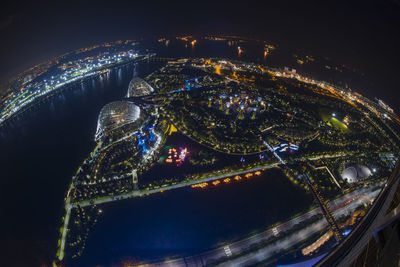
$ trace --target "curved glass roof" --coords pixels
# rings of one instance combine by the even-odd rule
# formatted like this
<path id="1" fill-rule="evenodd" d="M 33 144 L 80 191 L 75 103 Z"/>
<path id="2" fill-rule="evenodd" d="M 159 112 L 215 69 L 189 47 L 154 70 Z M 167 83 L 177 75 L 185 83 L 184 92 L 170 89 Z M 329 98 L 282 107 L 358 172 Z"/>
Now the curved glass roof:
<path id="1" fill-rule="evenodd" d="M 96 140 L 105 135 L 109 132 L 118 128 L 122 126 L 133 122 L 140 118 L 140 108 L 134 104 L 130 102 L 124 101 L 116 101 L 108 104 L 104 106 L 101 110 L 99 115 L 98 120 L 96 135 Z"/>
<path id="2" fill-rule="evenodd" d="M 127 96 L 128 97 L 136 97 L 145 96 L 150 94 L 155 91 L 154 90 L 146 81 L 138 77 L 134 77 L 130 82 L 128 89 Z"/>

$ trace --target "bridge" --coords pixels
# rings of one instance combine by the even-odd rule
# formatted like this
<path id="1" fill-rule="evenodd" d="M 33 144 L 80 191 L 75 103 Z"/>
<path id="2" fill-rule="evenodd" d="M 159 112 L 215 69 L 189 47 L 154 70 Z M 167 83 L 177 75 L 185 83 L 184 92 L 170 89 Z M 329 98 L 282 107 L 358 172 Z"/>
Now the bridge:
<path id="1" fill-rule="evenodd" d="M 357 226 L 346 239 L 335 248 L 325 257 L 318 262 L 315 266 L 319 267 L 324 266 L 350 266 L 359 257 L 365 256 L 365 259 L 372 250 L 374 254 L 375 263 L 369 262 L 369 265 L 377 265 L 379 253 L 375 243 L 375 248 L 373 247 L 365 252 L 366 248 L 368 248 L 369 244 L 374 244 L 373 235 L 374 231 L 384 220 L 387 212 L 398 188 L 400 179 L 400 160 L 398 160 L 391 176 L 378 196 L 373 205 Z"/>
<path id="2" fill-rule="evenodd" d="M 277 168 L 281 165 L 277 162 L 270 165 L 256 167 L 244 170 L 236 171 L 232 172 L 196 180 L 188 181 L 173 185 L 166 186 L 154 189 L 148 190 L 135 190 L 122 194 L 111 196 L 100 197 L 95 199 L 90 199 L 71 203 L 71 198 L 68 192 L 65 204 L 66 215 L 65 219 L 63 229 L 60 242 L 60 246 L 57 255 L 58 259 L 62 260 L 64 257 L 65 244 L 68 230 L 68 224 L 69 224 L 71 209 L 79 207 L 84 207 L 94 205 L 99 205 L 110 202 L 154 194 L 185 187 L 201 183 L 208 182 L 225 178 L 266 169 Z M 346 155 L 340 154 L 333 155 L 322 155 L 311 158 L 305 160 L 317 160 L 323 158 L 331 158 L 342 157 Z M 69 193 L 73 188 L 72 183 L 68 191 Z M 131 176 L 134 174 L 130 173 L 128 174 Z M 349 194 L 345 196 L 348 197 Z M 335 201 L 331 202 L 334 203 Z"/>
<path id="3" fill-rule="evenodd" d="M 208 182 L 225 178 L 257 171 L 279 167 L 277 163 L 275 163 L 267 166 L 262 166 L 249 169 L 231 172 L 225 174 L 217 175 L 210 177 L 202 178 L 204 179 L 193 180 L 176 184 L 167 186 L 163 186 L 159 188 L 147 190 L 135 190 L 127 193 L 111 196 L 102 197 L 94 199 L 81 201 L 79 202 L 74 202 L 71 207 L 84 207 L 92 205 L 98 205 L 119 200 L 124 199 L 139 197 L 145 196 L 162 192 L 202 183 Z"/>
<path id="4" fill-rule="evenodd" d="M 196 255 L 153 263 L 144 264 L 138 266 L 155 267 L 183 267 L 212 266 L 216 265 L 221 266 L 245 266 L 254 265 L 264 260 L 267 260 L 280 253 L 282 249 L 288 249 L 304 241 L 304 239 L 327 229 L 329 225 L 325 219 L 320 219 L 315 222 L 310 224 L 299 230 L 273 242 L 267 242 L 272 238 L 288 231 L 297 224 L 312 217 L 323 213 L 319 206 L 307 212 L 299 215 L 284 222 L 275 225 L 260 233 L 253 235 L 232 243 L 222 245 L 213 250 Z M 370 202 L 380 191 L 374 189 L 375 185 L 368 186 L 370 187 L 358 189 L 340 197 L 327 203 L 331 208 L 335 217 L 338 217 L 345 213 L 349 212 L 361 204 Z"/>
<path id="5" fill-rule="evenodd" d="M 105 203 L 112 202 L 120 200 L 144 196 L 159 193 L 166 191 L 185 187 L 201 183 L 208 182 L 225 178 L 245 174 L 250 172 L 274 168 L 278 167 L 278 163 L 276 163 L 266 166 L 262 166 L 244 170 L 236 171 L 228 173 L 191 181 L 181 183 L 149 190 L 134 190 L 130 192 L 122 194 L 111 196 L 102 197 L 94 199 L 86 200 L 78 202 L 71 203 L 71 198 L 68 193 L 65 203 L 66 216 L 64 222 L 63 229 L 60 242 L 60 246 L 58 252 L 58 259 L 61 260 L 64 258 L 65 244 L 68 230 L 68 226 L 70 218 L 71 210 L 78 207 L 85 207 L 93 205 L 100 205 Z M 69 193 L 72 189 L 72 183 L 68 191 Z M 133 171 L 130 175 L 134 176 Z"/>
<path id="6" fill-rule="evenodd" d="M 318 190 L 312 182 L 310 178 L 307 173 L 304 173 L 303 176 L 306 183 L 307 183 L 315 198 L 318 202 L 322 210 L 325 217 L 331 226 L 332 229 L 337 241 L 341 241 L 342 237 L 340 233 L 339 228 L 333 216 L 325 202 L 323 198 L 319 193 Z"/>
<path id="7" fill-rule="evenodd" d="M 282 165 L 285 165 L 285 163 L 282 159 L 270 145 L 265 141 L 263 141 L 264 144 L 273 155 L 279 160 Z"/>
<path id="8" fill-rule="evenodd" d="M 121 194 L 110 196 L 106 196 L 72 203 L 73 207 L 83 207 L 93 205 L 97 205 L 110 202 L 116 201 L 118 200 L 145 196 L 166 191 L 176 189 L 201 183 L 208 182 L 238 175 L 241 175 L 249 172 L 253 172 L 261 170 L 274 168 L 278 168 L 282 162 L 285 164 L 283 160 L 277 155 L 281 161 L 278 163 L 274 163 L 269 165 L 261 166 L 243 170 L 230 172 L 225 174 L 217 175 L 211 177 L 207 177 L 202 179 L 188 181 L 173 185 L 163 186 L 162 187 L 148 190 L 136 190 Z M 345 155 L 320 155 L 307 160 L 317 160 L 323 158 L 332 158 L 341 157 Z M 129 176 L 133 175 L 130 172 L 128 175 Z"/>

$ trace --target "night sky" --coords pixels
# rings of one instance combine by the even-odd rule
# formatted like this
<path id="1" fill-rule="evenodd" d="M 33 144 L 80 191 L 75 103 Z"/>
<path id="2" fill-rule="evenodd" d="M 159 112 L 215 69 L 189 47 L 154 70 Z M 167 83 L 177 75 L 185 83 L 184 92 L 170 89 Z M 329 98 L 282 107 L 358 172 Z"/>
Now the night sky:
<path id="1" fill-rule="evenodd" d="M 398 70 L 400 39 L 400 0 L 350 1 L 343 0 L 329 1 L 312 0 L 308 1 L 191 1 L 187 1 L 80 1 L 14 1 L 1 7 L 0 33 L 2 37 L 0 55 L 1 61 L 0 70 L 1 76 L 17 72 L 39 62 L 64 52 L 105 41 L 171 34 L 189 34 L 222 33 L 248 35 L 268 40 L 281 45 L 296 46 L 318 56 L 327 56 L 338 62 L 359 68 L 370 75 L 381 75 L 390 84 L 396 84 Z"/>
<path id="2" fill-rule="evenodd" d="M 37 63 L 67 51 L 106 41 L 172 34 L 197 34 L 220 33 L 235 34 L 260 38 L 285 46 L 297 47 L 317 56 L 324 56 L 358 69 L 365 73 L 377 88 L 381 97 L 396 105 L 396 109 L 400 110 L 400 102 L 392 99 L 398 88 L 397 76 L 400 57 L 400 0 L 352 1 L 341 0 L 333 1 L 246 1 L 237 2 L 227 1 L 90 1 L 13 1 L 1 8 L 0 32 L 2 37 L 0 56 L 0 77 L 7 77 Z"/>
<path id="3" fill-rule="evenodd" d="M 0 81 L 36 64 L 66 52 L 98 43 L 123 39 L 139 39 L 143 37 L 188 34 L 232 34 L 263 39 L 284 47 L 298 48 L 320 57 L 328 57 L 335 61 L 360 70 L 370 82 L 369 94 L 380 97 L 400 114 L 400 84 L 399 80 L 400 50 L 400 0 L 352 1 L 347 0 L 273 1 L 192 1 L 145 1 L 84 1 L 12 1 L 0 5 Z M 40 257 L 33 252 L 26 257 Z M 24 250 L 29 248 L 19 247 Z"/>

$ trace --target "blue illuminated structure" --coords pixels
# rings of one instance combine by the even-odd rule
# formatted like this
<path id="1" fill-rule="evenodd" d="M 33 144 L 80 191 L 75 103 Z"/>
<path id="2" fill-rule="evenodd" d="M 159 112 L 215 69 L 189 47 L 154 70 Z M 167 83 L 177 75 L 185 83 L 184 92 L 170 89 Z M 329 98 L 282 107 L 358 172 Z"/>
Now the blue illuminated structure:
<path id="1" fill-rule="evenodd" d="M 260 160 L 265 159 L 269 158 L 268 157 L 268 155 L 264 152 L 263 152 L 259 154 L 259 158 Z"/>
<path id="2" fill-rule="evenodd" d="M 191 84 L 189 80 L 185 80 L 185 89 L 189 91 L 191 88 Z"/>
<path id="3" fill-rule="evenodd" d="M 288 151 L 292 153 L 295 151 L 298 151 L 299 148 L 300 147 L 294 144 L 291 144 L 283 143 L 273 148 L 274 151 L 278 150 L 280 152 L 286 152 Z"/>
<path id="4" fill-rule="evenodd" d="M 351 231 L 352 230 L 348 229 L 344 231 L 342 235 L 345 236 L 349 235 Z"/>
<path id="5" fill-rule="evenodd" d="M 185 87 L 184 85 L 185 90 L 189 91 L 193 89 L 198 89 L 199 87 L 198 82 L 198 78 L 193 78 L 195 79 L 186 79 L 185 82 Z"/>
<path id="6" fill-rule="evenodd" d="M 143 146 L 145 143 L 145 138 L 139 138 L 138 140 L 138 144 L 139 146 Z"/>
<path id="7" fill-rule="evenodd" d="M 152 133 L 154 132 L 150 132 L 150 135 L 149 140 L 152 142 L 154 142 L 156 139 L 154 134 Z"/>

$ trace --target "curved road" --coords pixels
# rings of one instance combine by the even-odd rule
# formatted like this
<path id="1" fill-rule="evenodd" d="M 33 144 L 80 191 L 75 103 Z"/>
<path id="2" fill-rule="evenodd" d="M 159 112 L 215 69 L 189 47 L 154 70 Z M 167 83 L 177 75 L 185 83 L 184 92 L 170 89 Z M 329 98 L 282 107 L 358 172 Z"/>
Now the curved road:
<path id="1" fill-rule="evenodd" d="M 323 218 L 312 224 L 284 238 L 278 240 L 260 249 L 251 252 L 252 248 L 266 241 L 275 235 L 290 230 L 293 226 L 318 214 L 322 214 L 322 210 L 318 207 L 288 221 L 284 222 L 265 231 L 247 238 L 201 254 L 159 263 L 145 264 L 140 266 L 167 266 L 174 267 L 203 266 L 210 263 L 218 261 L 223 261 L 220 266 L 238 266 L 251 265 L 267 259 L 278 254 L 283 250 L 291 247 L 303 241 L 304 239 L 329 228 L 329 225 L 325 218 Z M 378 194 L 380 190 L 373 190 L 374 186 L 370 186 L 356 190 L 328 203 L 329 207 L 333 210 L 334 217 L 339 217 L 344 214 L 352 212 L 361 204 L 367 203 L 375 198 Z M 247 251 L 251 251 L 241 256 L 239 256 Z M 230 258 L 237 256 L 237 258 L 230 260 Z"/>

